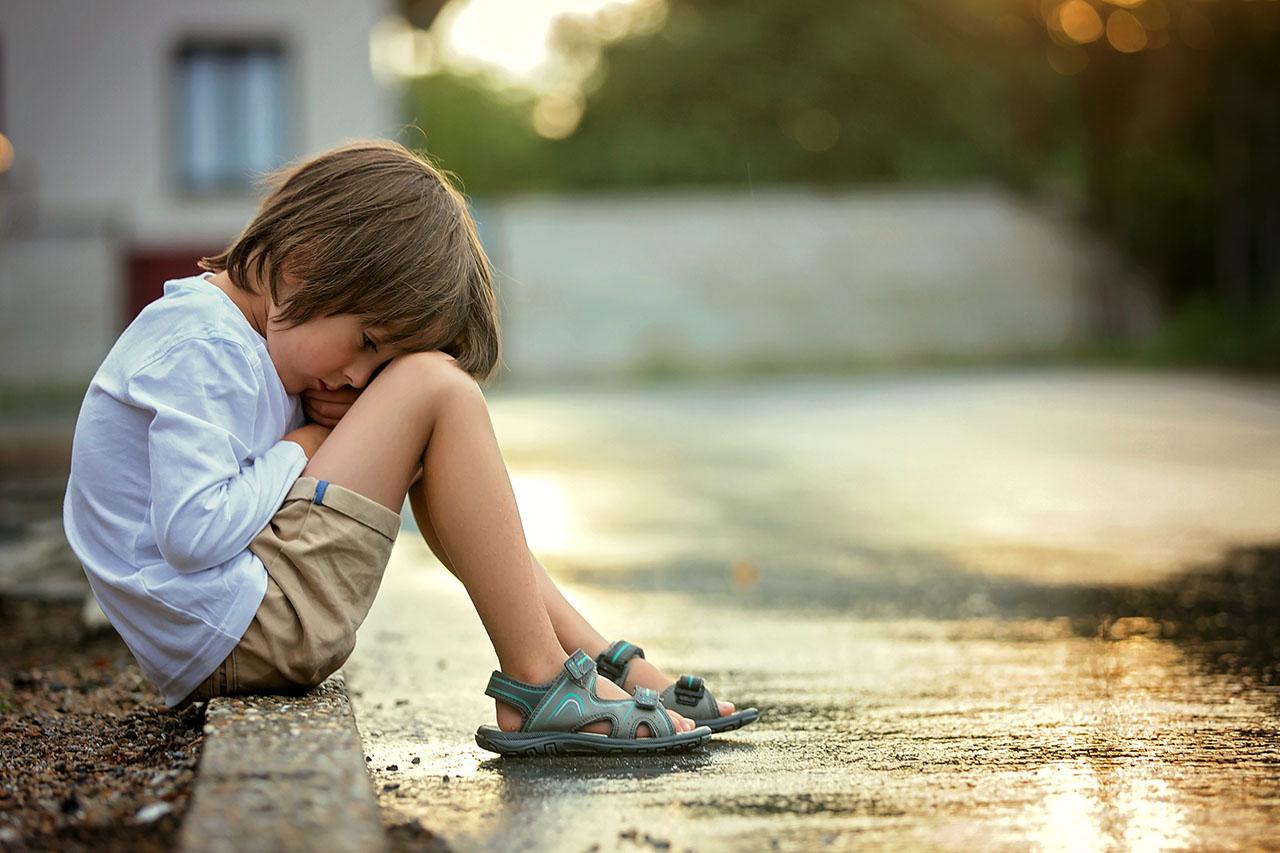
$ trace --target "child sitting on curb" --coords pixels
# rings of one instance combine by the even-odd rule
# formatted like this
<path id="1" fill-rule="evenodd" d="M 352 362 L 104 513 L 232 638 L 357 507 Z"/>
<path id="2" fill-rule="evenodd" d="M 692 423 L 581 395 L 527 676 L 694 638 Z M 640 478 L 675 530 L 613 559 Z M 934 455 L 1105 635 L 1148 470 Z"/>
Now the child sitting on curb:
<path id="1" fill-rule="evenodd" d="M 564 598 L 529 549 L 480 385 L 499 365 L 499 328 L 490 269 L 464 198 L 434 166 L 397 144 L 372 141 L 349 144 L 278 172 L 258 214 L 224 253 L 200 261 L 205 274 L 166 283 L 163 297 L 144 309 L 118 340 L 91 382 L 77 421 L 64 514 L 65 530 L 103 609 L 170 707 L 219 695 L 306 690 L 343 665 L 380 584 L 407 494 L 424 539 L 466 588 L 492 641 L 500 666 L 485 691 L 497 701 L 497 724 L 477 731 L 479 745 L 505 754 L 691 749 L 711 734 L 689 717 L 731 728 L 755 718 L 715 699 L 689 676 L 676 683 L 625 642 L 610 646 Z M 665 708 L 657 690 L 672 704 L 678 688 L 685 715 Z M 595 657 L 614 680 L 598 680 Z"/>

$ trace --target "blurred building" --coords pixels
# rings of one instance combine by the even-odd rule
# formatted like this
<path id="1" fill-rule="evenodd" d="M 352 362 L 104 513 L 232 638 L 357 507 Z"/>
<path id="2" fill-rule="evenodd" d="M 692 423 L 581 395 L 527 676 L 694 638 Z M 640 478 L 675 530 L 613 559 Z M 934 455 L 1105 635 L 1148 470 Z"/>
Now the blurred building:
<path id="1" fill-rule="evenodd" d="M 376 81 L 370 62 L 370 32 L 391 6 L 387 0 L 272 0 L 114 0 L 98 4 L 69 0 L 8 0 L 0 6 L 0 333 L 0 382 L 74 384 L 87 380 L 126 321 L 159 293 L 165 279 L 195 273 L 194 259 L 219 249 L 249 220 L 257 203 L 253 177 L 300 155 L 330 147 L 352 137 L 394 135 L 397 127 L 397 90 Z"/>
<path id="2" fill-rule="evenodd" d="M 797 370 L 1018 359 L 1059 354 L 1100 339 L 1113 340 L 1139 334 L 1155 322 L 1149 282 L 1109 245 L 1059 211 L 988 184 L 952 184 L 929 188 L 893 186 L 817 189 L 795 186 L 746 189 L 689 188 L 617 193 L 533 194 L 501 199 L 480 208 L 482 231 L 498 270 L 503 305 L 505 358 L 512 375 L 528 379 L 678 374 L 690 371 Z"/>

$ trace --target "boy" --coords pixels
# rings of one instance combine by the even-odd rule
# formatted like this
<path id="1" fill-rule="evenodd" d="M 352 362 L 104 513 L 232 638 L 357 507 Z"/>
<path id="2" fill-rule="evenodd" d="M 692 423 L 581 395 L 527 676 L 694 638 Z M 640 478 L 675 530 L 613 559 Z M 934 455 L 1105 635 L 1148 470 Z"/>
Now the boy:
<path id="1" fill-rule="evenodd" d="M 499 327 L 489 265 L 463 198 L 432 165 L 393 142 L 357 142 L 281 171 L 257 215 L 225 253 L 200 261 L 206 274 L 166 283 L 165 296 L 145 309 L 115 344 L 89 387 L 77 424 L 64 515 L 67 537 L 86 568 L 95 596 L 169 706 L 223 694 L 304 690 L 320 682 L 344 663 L 380 583 L 407 494 L 427 543 L 467 588 L 501 664 L 486 692 L 496 699 L 498 727 L 480 727 L 478 743 L 503 753 L 687 749 L 706 741 L 710 731 L 663 707 L 655 691 L 672 680 L 637 657 L 632 661 L 634 696 L 596 674 L 593 655 L 607 644 L 564 599 L 529 550 L 479 384 L 499 366 Z M 732 706 L 712 702 L 710 716 L 732 714 Z"/>

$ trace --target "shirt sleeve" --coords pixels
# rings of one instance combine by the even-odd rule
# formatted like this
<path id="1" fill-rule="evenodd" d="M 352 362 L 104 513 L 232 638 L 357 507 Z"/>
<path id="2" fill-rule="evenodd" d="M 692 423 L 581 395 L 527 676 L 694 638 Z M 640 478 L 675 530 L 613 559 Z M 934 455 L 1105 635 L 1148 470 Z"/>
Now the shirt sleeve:
<path id="1" fill-rule="evenodd" d="M 129 378 L 128 389 L 133 404 L 155 413 L 147 430 L 151 488 L 150 518 L 160 554 L 178 573 L 191 573 L 219 565 L 245 549 L 270 520 L 308 460 L 300 444 L 281 440 L 257 458 L 249 458 L 249 447 L 259 404 L 261 372 L 237 342 L 217 339 L 188 339 L 174 345 Z"/>

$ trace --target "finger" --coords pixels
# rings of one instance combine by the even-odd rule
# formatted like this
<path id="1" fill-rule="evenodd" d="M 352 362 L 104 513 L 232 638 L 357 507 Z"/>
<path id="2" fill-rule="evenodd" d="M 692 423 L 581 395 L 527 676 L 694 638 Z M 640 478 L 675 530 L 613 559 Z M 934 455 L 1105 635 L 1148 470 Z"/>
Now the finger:
<path id="1" fill-rule="evenodd" d="M 331 430 L 337 424 L 338 420 L 318 413 L 311 412 L 307 412 L 307 420 L 325 427 Z"/>
<path id="2" fill-rule="evenodd" d="M 362 391 L 349 386 L 344 386 L 333 391 L 321 390 L 308 390 L 303 392 L 303 398 L 314 400 L 345 403 L 349 405 L 356 400 Z"/>
<path id="3" fill-rule="evenodd" d="M 335 417 L 325 412 L 310 406 L 304 405 L 304 413 L 309 421 L 320 424 L 330 429 L 335 426 L 340 417 Z"/>
<path id="4" fill-rule="evenodd" d="M 338 403 L 317 401 L 313 401 L 309 405 L 304 407 L 304 410 L 315 413 L 327 418 L 340 419 L 350 408 L 350 403 Z"/>

